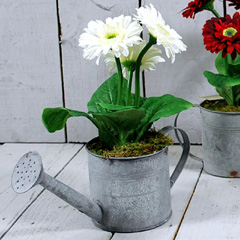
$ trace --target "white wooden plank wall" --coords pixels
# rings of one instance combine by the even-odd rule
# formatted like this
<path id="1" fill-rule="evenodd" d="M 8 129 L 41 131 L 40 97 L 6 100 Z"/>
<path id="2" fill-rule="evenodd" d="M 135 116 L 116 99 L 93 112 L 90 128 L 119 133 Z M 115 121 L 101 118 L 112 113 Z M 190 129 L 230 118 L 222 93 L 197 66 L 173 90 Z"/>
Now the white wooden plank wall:
<path id="1" fill-rule="evenodd" d="M 1 33 L 0 46 L 0 142 L 86 142 L 97 133 L 92 124 L 82 118 L 69 120 L 67 128 L 67 138 L 65 138 L 64 130 L 53 134 L 48 133 L 44 128 L 41 122 L 41 115 L 43 108 L 48 107 L 65 106 L 71 108 L 86 111 L 86 105 L 92 94 L 101 83 L 110 75 L 102 60 L 98 67 L 94 61 L 85 60 L 82 56 L 82 50 L 78 46 L 78 38 L 89 21 L 98 19 L 103 21 L 108 17 L 118 16 L 122 14 L 128 15 L 133 13 L 139 4 L 138 0 L 119 1 L 115 0 L 17 0 L 1 0 L 0 5 L 0 29 Z M 215 93 L 214 88 L 209 86 L 202 73 L 205 69 L 214 71 L 214 60 L 215 56 L 205 51 L 202 41 L 201 29 L 205 21 L 212 14 L 205 12 L 197 15 L 195 20 L 183 18 L 180 11 L 187 6 L 189 0 L 146 0 L 140 1 L 143 5 L 152 3 L 162 14 L 165 21 L 183 37 L 183 41 L 188 47 L 188 51 L 176 56 L 176 62 L 172 65 L 169 60 L 158 66 L 156 71 L 146 74 L 147 96 L 158 95 L 170 93 L 196 103 L 202 101 L 197 97 Z M 199 109 L 193 109 L 182 114 L 179 125 L 187 131 L 192 142 L 201 143 L 201 127 Z M 159 120 L 157 127 L 173 123 L 173 118 Z M 220 12 L 222 2 L 219 0 L 215 0 Z M 61 44 L 59 49 L 59 26 L 61 26 Z M 62 83 L 61 71 L 63 71 L 63 81 Z M 64 91 L 65 102 L 62 100 Z"/>
<path id="2" fill-rule="evenodd" d="M 41 0 L 37 1 L 25 0 L 4 0 L 0 2 L 0 33 L 1 31 L 0 49 L 0 142 L 33 142 L 56 141 L 64 141 L 64 133 L 60 132 L 53 135 L 48 134 L 41 123 L 41 117 L 42 109 L 50 105 L 55 106 L 62 105 L 62 97 L 61 82 L 59 62 L 58 29 L 56 14 L 56 4 L 55 0 Z"/>

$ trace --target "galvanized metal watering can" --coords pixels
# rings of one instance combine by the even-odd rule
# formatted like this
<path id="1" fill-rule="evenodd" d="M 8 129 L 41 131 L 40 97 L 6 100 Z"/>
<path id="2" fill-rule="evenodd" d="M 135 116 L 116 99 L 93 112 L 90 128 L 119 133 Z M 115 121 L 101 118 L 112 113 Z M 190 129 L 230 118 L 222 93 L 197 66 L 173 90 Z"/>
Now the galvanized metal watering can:
<path id="1" fill-rule="evenodd" d="M 70 204 L 93 219 L 95 225 L 105 230 L 115 232 L 133 232 L 147 230 L 158 226 L 166 222 L 171 217 L 171 201 L 170 190 L 180 174 L 183 168 L 188 156 L 190 148 L 190 143 L 188 137 L 184 131 L 180 129 L 172 127 L 164 127 L 161 132 L 166 133 L 172 130 L 179 131 L 183 140 L 183 150 L 179 161 L 175 169 L 170 178 L 169 177 L 168 147 L 156 153 L 140 157 L 126 158 L 117 158 L 103 159 L 103 157 L 89 153 L 89 169 L 90 191 L 90 199 L 79 193 L 45 173 L 42 166 L 41 156 L 35 152 L 29 152 L 22 157 L 17 164 L 13 172 L 12 179 L 12 186 L 15 192 L 20 193 L 24 193 L 36 185 L 39 184 Z"/>
<path id="2" fill-rule="evenodd" d="M 202 122 L 202 146 L 203 158 L 198 157 L 190 153 L 189 154 L 190 157 L 196 160 L 203 162 L 203 168 L 205 172 L 214 176 L 229 178 L 240 178 L 240 112 L 223 112 L 210 110 L 205 108 L 201 105 L 195 104 L 200 110 Z M 178 114 L 175 119 L 174 126 L 177 127 Z M 178 136 L 177 132 L 175 132 L 178 140 L 181 145 L 181 141 Z"/>

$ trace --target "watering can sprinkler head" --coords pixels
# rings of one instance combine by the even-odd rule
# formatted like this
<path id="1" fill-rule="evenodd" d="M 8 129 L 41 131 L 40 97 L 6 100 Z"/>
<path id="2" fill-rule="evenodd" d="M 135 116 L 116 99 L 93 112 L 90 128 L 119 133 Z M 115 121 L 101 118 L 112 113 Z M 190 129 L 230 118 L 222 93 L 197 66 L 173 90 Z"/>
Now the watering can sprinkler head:
<path id="1" fill-rule="evenodd" d="M 90 217 L 97 222 L 101 224 L 102 218 L 102 210 L 100 206 L 95 202 L 89 199 L 80 193 L 71 188 L 45 173 L 43 168 L 41 156 L 36 152 L 29 152 L 24 155 L 20 159 L 14 169 L 12 176 L 12 186 L 13 190 L 17 193 L 24 193 L 39 184 L 77 209 Z"/>
<path id="2" fill-rule="evenodd" d="M 13 190 L 17 193 L 24 193 L 26 192 L 36 185 L 40 183 L 42 178 L 43 178 L 43 169 L 41 156 L 36 152 L 29 152 L 24 155 L 18 162 L 14 169 L 12 176 L 12 186 Z"/>

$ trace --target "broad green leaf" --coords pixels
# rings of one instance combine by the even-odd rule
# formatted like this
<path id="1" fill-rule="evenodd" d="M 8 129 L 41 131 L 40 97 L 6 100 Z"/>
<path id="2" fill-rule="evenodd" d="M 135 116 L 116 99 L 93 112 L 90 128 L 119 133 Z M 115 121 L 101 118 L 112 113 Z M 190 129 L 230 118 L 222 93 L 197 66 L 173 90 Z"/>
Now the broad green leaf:
<path id="1" fill-rule="evenodd" d="M 97 124 L 96 120 L 91 117 L 91 116 L 84 112 L 81 112 L 61 107 L 57 107 L 59 108 L 45 108 L 42 115 L 42 120 L 44 125 L 49 132 L 51 132 L 51 133 L 61 129 L 64 128 L 67 121 L 70 117 L 77 117 L 82 116 L 88 118 L 91 122 L 92 120 L 93 124 L 97 125 Z"/>
<path id="2" fill-rule="evenodd" d="M 227 101 L 228 105 L 237 106 L 239 106 L 240 104 L 240 85 L 235 85 L 237 86 L 230 87 L 216 88 L 216 89 L 219 94 L 220 95 Z"/>
<path id="3" fill-rule="evenodd" d="M 143 109 L 129 109 L 131 110 L 120 111 L 109 113 L 102 114 L 96 113 L 98 114 L 93 114 L 93 117 L 97 120 L 98 124 L 99 136 L 102 141 L 103 141 L 111 148 L 115 145 L 121 145 L 125 144 L 130 141 L 134 141 L 134 135 L 136 135 L 136 130 L 142 119 L 145 115 L 145 110 Z"/>
<path id="4" fill-rule="evenodd" d="M 100 102 L 111 104 L 116 104 L 117 100 L 117 90 L 118 76 L 119 75 L 115 74 L 108 79 L 95 91 L 87 105 L 89 114 L 90 113 L 98 113 L 96 112 L 102 113 L 106 112 L 106 110 L 96 103 L 102 103 Z"/>
<path id="5" fill-rule="evenodd" d="M 240 55 L 238 54 L 235 60 L 232 60 L 230 56 L 228 59 L 229 64 L 228 69 L 229 75 L 232 77 L 240 78 Z M 229 59 L 230 57 L 230 61 Z"/>
<path id="6" fill-rule="evenodd" d="M 234 105 L 234 98 L 233 94 L 232 87 L 217 87 L 216 90 L 218 92 L 220 96 L 224 98 L 229 105 Z"/>
<path id="7" fill-rule="evenodd" d="M 236 65 L 233 65 L 229 64 L 229 69 L 228 67 L 230 75 L 230 76 L 236 78 L 240 78 L 240 64 Z"/>
<path id="8" fill-rule="evenodd" d="M 102 107 L 99 103 L 109 104 L 116 105 L 117 103 L 118 82 L 118 73 L 114 74 L 108 79 L 95 91 L 87 105 L 89 114 L 90 113 L 105 113 L 106 109 Z M 123 79 L 123 105 L 126 105 L 125 100 L 126 97 L 127 81 L 126 79 Z"/>
<path id="9" fill-rule="evenodd" d="M 160 97 L 151 97 L 146 99 L 145 103 L 141 106 L 146 112 L 146 116 L 142 119 L 141 124 L 139 127 L 139 131 L 138 140 L 144 134 L 151 125 L 154 122 L 158 120 L 163 117 L 168 117 L 181 112 L 181 111 L 186 110 L 194 106 L 193 104 L 183 99 L 172 96 L 172 95 L 167 94 Z"/>
<path id="10" fill-rule="evenodd" d="M 218 73 L 226 76 L 229 76 L 228 69 L 228 64 L 227 59 L 222 58 L 222 52 L 220 52 L 217 57 L 215 61 L 215 64 L 217 71 L 218 69 Z"/>
<path id="11" fill-rule="evenodd" d="M 108 108 L 109 111 L 110 109 L 111 108 L 116 108 L 114 107 L 110 107 L 110 105 L 115 105 L 116 107 L 117 101 L 118 81 L 118 74 L 113 74 L 110 78 L 105 81 L 95 92 L 92 96 L 90 100 L 87 105 L 88 109 L 88 113 L 106 113 Z M 123 79 L 123 88 L 122 105 L 126 107 L 126 103 L 127 85 L 128 81 L 125 79 Z M 131 98 L 130 105 L 134 105 L 134 101 L 135 95 L 131 93 Z M 142 105 L 146 99 L 142 98 L 140 100 Z M 105 106 L 109 106 L 107 107 L 103 107 L 103 103 Z M 115 109 L 118 110 L 120 109 Z"/>
<path id="12" fill-rule="evenodd" d="M 137 107 L 133 106 L 129 106 L 117 105 L 102 103 L 96 103 L 98 104 L 103 108 L 107 109 L 105 110 L 114 111 L 119 111 L 133 109 Z"/>
<path id="13" fill-rule="evenodd" d="M 240 78 L 236 78 L 222 75 L 223 74 L 215 74 L 211 72 L 207 71 L 204 71 L 204 75 L 208 80 L 209 83 L 214 86 L 219 88 L 220 87 L 230 87 L 235 86 L 240 84 Z"/>
<path id="14" fill-rule="evenodd" d="M 231 88 L 233 88 L 234 101 L 234 105 L 236 106 L 240 106 L 240 85 L 237 85 Z"/>
<path id="15" fill-rule="evenodd" d="M 235 60 L 232 60 L 231 56 L 229 53 L 226 58 L 222 58 L 222 52 L 220 52 L 216 59 L 215 64 L 215 65 L 217 69 L 219 74 L 221 74 L 225 76 L 236 77 L 240 77 L 240 55 L 238 54 Z"/>
<path id="16" fill-rule="evenodd" d="M 142 120 L 148 119 L 149 122 L 154 122 L 158 120 L 162 117 L 168 117 L 178 113 L 184 110 L 186 110 L 194 106 L 194 105 L 184 99 L 175 97 L 169 94 L 167 94 L 160 97 L 152 97 L 148 98 L 142 106 L 146 111 L 146 117 Z"/>

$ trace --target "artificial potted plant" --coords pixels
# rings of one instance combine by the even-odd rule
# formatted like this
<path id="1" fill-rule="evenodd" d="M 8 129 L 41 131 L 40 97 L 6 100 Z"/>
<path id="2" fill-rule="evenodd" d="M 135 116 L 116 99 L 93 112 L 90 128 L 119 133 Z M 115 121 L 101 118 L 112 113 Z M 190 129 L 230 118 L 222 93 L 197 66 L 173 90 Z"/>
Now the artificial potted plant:
<path id="1" fill-rule="evenodd" d="M 161 118 L 170 116 L 193 107 L 191 103 L 183 99 L 168 94 L 158 97 L 141 97 L 140 76 L 141 71 L 155 69 L 155 64 L 165 61 L 158 46 L 163 46 L 167 56 L 173 64 L 176 54 L 186 50 L 186 46 L 181 40 L 181 36 L 167 25 L 161 15 L 151 4 L 150 6 L 140 7 L 134 16 L 134 20 L 129 16 L 121 16 L 113 18 L 107 18 L 106 22 L 98 21 L 90 21 L 87 27 L 79 38 L 79 44 L 84 50 L 83 55 L 87 60 L 97 58 L 97 65 L 101 56 L 105 58 L 106 64 L 117 71 L 98 88 L 88 103 L 88 113 L 69 109 L 61 107 L 44 109 L 42 119 L 45 126 L 50 133 L 63 128 L 68 118 L 82 116 L 88 118 L 98 129 L 99 136 L 87 144 L 87 150 L 89 154 L 89 168 L 91 197 L 98 200 L 108 212 L 104 214 L 102 223 L 95 223 L 102 228 L 110 231 L 127 232 L 146 230 L 157 226 L 163 223 L 169 218 L 171 213 L 170 200 L 170 188 L 178 176 L 186 160 L 189 149 L 189 144 L 187 136 L 183 131 L 179 130 L 187 144 L 183 151 L 182 158 L 169 182 L 168 162 L 166 158 L 167 154 L 167 147 L 172 141 L 164 134 L 174 128 L 170 127 L 163 128 L 160 132 L 151 130 L 152 124 Z M 140 37 L 144 25 L 150 34 L 147 42 Z M 134 91 L 132 89 L 132 81 L 135 76 Z"/>
<path id="2" fill-rule="evenodd" d="M 219 96 L 213 100 L 206 100 L 200 104 L 203 127 L 202 143 L 203 145 L 203 159 L 205 171 L 213 175 L 224 177 L 240 177 L 240 161 L 239 157 L 240 151 L 240 66 L 240 14 L 236 11 L 232 17 L 227 13 L 227 2 L 236 9 L 240 9 L 240 0 L 223 0 L 223 14 L 222 18 L 215 8 L 214 4 L 214 0 L 194 0 L 189 3 L 182 13 L 183 17 L 194 19 L 196 14 L 205 10 L 212 12 L 214 16 L 205 23 L 202 30 L 203 40 L 207 50 L 218 55 L 215 61 L 215 65 L 218 73 L 213 73 L 208 71 L 204 71 L 204 75 L 210 84 L 214 86 Z"/>

